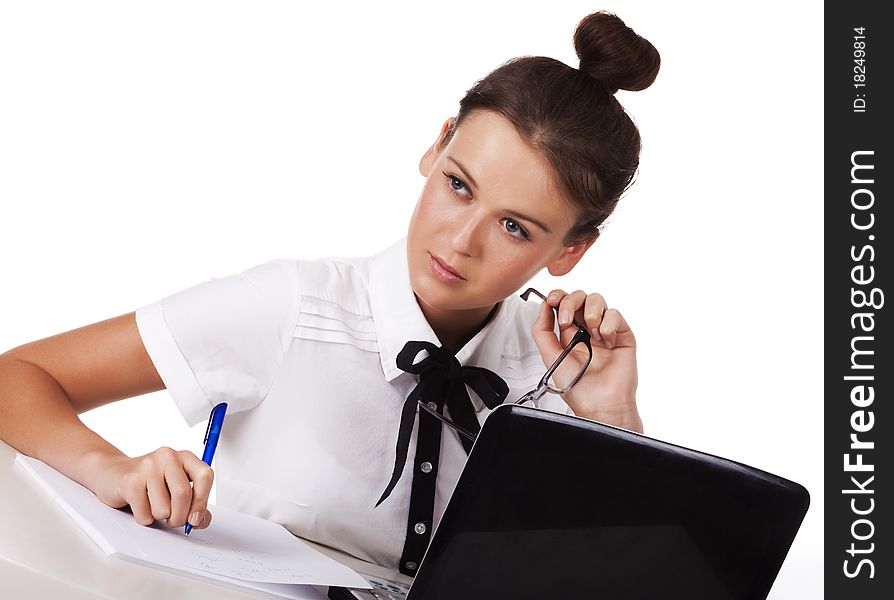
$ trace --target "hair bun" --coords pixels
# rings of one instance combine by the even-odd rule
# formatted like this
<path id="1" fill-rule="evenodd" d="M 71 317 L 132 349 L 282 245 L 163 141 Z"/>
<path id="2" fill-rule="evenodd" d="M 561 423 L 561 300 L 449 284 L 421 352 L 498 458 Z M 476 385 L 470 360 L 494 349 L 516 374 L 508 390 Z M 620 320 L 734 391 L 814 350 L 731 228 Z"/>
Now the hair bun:
<path id="1" fill-rule="evenodd" d="M 660 56 L 656 48 L 647 40 L 637 34 L 615 15 L 604 10 L 588 15 L 580 21 L 574 34 L 574 46 L 580 61 L 580 70 L 601 81 L 612 94 L 619 89 L 636 91 L 645 89 L 653 83 L 658 73 L 660 65 Z"/>

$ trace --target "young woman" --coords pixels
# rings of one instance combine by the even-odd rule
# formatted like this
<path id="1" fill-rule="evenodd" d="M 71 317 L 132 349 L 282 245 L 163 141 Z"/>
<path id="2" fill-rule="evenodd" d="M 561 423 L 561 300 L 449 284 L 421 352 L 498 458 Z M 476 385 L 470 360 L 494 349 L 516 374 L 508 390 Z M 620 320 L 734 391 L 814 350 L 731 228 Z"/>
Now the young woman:
<path id="1" fill-rule="evenodd" d="M 537 405 L 637 431 L 635 337 L 621 314 L 596 293 L 551 291 L 543 304 L 532 294 L 525 301 L 514 293 L 544 267 L 553 275 L 568 274 L 598 237 L 600 227 L 634 177 L 641 145 L 638 131 L 613 95 L 619 89 L 644 90 L 656 77 L 660 58 L 654 47 L 613 15 L 598 12 L 583 19 L 574 34 L 580 70 L 542 56 L 512 59 L 475 84 L 461 101 L 459 114 L 446 120 L 418 166 L 426 180 L 404 240 L 371 257 L 353 259 L 275 260 L 234 276 L 208 281 L 125 315 L 15 348 L 0 357 L 0 437 L 21 451 L 42 460 L 92 490 L 106 505 L 130 508 L 141 525 L 164 519 L 171 526 L 209 527 L 212 517 L 206 506 L 214 473 L 192 453 L 162 448 L 141 457 L 129 458 L 83 425 L 77 414 L 113 401 L 167 388 L 189 424 L 199 423 L 218 402 L 228 402 L 226 429 L 217 454 L 219 502 L 279 522 L 298 535 L 413 575 L 456 482 L 475 433 L 491 408 L 529 393 L 573 341 L 551 380 L 565 393 L 540 397 Z"/>

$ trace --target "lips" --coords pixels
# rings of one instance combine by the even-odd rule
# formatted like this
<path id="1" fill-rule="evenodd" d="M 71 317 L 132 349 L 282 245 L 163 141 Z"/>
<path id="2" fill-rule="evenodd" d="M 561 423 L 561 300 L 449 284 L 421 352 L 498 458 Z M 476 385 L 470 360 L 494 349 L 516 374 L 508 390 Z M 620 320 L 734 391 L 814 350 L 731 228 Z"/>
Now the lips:
<path id="1" fill-rule="evenodd" d="M 460 275 L 448 265 L 430 253 L 430 266 L 434 274 L 441 280 L 447 282 L 453 282 L 464 281 L 464 278 Z"/>

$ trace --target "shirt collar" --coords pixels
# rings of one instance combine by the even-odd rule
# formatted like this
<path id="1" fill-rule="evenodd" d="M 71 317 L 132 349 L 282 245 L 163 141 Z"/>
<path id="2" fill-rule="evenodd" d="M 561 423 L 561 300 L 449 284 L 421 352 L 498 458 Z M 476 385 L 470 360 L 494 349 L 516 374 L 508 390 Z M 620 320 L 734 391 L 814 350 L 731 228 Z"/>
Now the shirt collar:
<path id="1" fill-rule="evenodd" d="M 428 341 L 438 346 L 442 344 L 427 321 L 418 304 L 410 284 L 405 237 L 382 252 L 372 257 L 369 282 L 370 304 L 376 332 L 381 363 L 385 379 L 389 382 L 405 372 L 396 367 L 396 358 L 406 342 L 411 340 Z M 495 315 L 456 355 L 460 364 L 486 368 L 500 375 L 499 370 L 504 343 L 511 327 L 513 316 L 520 300 L 513 295 L 501 303 Z"/>

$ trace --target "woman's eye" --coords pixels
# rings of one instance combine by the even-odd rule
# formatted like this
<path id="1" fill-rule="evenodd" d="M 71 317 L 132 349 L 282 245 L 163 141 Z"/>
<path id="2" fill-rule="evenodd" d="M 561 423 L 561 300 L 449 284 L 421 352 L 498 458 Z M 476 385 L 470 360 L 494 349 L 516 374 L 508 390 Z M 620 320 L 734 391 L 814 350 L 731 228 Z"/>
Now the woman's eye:
<path id="1" fill-rule="evenodd" d="M 468 191 L 466 186 L 464 182 L 460 179 L 448 173 L 444 172 L 444 176 L 448 179 L 448 184 L 452 192 L 457 193 L 464 195 Z"/>
<path id="2" fill-rule="evenodd" d="M 530 239 L 528 232 L 517 222 L 509 218 L 504 218 L 502 221 L 503 226 L 508 233 L 514 237 L 527 240 Z"/>

